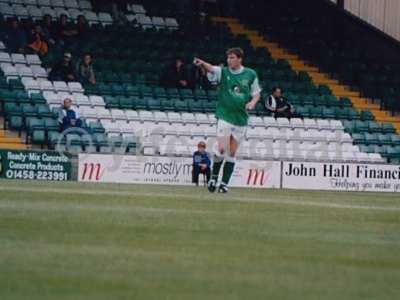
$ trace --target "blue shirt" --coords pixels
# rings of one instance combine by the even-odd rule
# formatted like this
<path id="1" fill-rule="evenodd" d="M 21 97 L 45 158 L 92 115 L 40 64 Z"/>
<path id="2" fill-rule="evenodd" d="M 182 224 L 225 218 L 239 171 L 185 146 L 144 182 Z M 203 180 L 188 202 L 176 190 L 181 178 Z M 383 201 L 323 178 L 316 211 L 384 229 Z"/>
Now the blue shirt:
<path id="1" fill-rule="evenodd" d="M 193 164 L 194 166 L 198 166 L 200 164 L 206 164 L 208 168 L 209 166 L 210 168 L 211 162 L 209 158 L 209 154 L 206 152 L 195 151 L 193 155 Z"/>

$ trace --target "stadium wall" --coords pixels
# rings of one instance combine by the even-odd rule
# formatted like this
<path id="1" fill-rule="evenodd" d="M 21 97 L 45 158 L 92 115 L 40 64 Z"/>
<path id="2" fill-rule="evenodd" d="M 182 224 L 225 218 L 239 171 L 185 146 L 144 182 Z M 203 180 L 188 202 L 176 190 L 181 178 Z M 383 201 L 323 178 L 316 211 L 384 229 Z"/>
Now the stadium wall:
<path id="1" fill-rule="evenodd" d="M 349 191 L 400 192 L 400 166 L 379 164 L 358 164 L 318 162 L 272 161 L 239 160 L 236 167 L 231 183 L 232 187 L 307 189 Z M 82 154 L 79 156 L 78 173 L 78 181 L 89 182 L 106 182 L 152 184 L 191 185 L 191 158 L 185 158 L 157 156 L 138 156 Z"/>
<path id="2" fill-rule="evenodd" d="M 75 157 L 54 151 L 6 150 L 0 150 L 0 178 L 13 179 L 60 181 L 70 180 L 84 182 L 99 182 L 177 185 L 191 185 L 192 159 L 187 157 L 144 156 L 101 154 L 81 154 Z M 400 192 L 400 165 L 317 162 L 238 160 L 230 185 L 234 187 L 258 188 L 276 188 L 314 190 L 356 191 L 391 192 Z"/>
<path id="3" fill-rule="evenodd" d="M 400 41 L 400 20 L 399 16 L 400 12 L 400 1 L 396 0 L 345 0 L 345 9 L 351 13 L 356 16 L 377 28 L 387 34 L 396 39 Z"/>

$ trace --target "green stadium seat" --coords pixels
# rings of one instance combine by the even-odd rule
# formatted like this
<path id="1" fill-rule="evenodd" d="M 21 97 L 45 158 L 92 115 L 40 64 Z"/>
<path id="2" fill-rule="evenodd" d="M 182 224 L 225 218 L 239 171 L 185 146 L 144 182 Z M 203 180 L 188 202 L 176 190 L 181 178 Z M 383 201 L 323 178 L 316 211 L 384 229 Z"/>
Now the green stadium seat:
<path id="1" fill-rule="evenodd" d="M 204 112 L 204 110 L 203 106 L 204 100 L 192 100 L 188 101 L 188 107 L 190 112 Z"/>
<path id="2" fill-rule="evenodd" d="M 130 84 L 124 84 L 125 95 L 130 96 L 137 96 L 135 97 L 141 96 L 141 92 L 140 91 L 139 86 Z"/>
<path id="3" fill-rule="evenodd" d="M 83 152 L 83 148 L 82 145 L 77 145 L 71 144 L 73 145 L 67 145 L 67 152 L 73 155 L 78 155 L 78 154 Z"/>
<path id="4" fill-rule="evenodd" d="M 47 131 L 55 131 L 59 130 L 60 126 L 57 120 L 56 120 L 52 118 L 45 118 L 43 119 L 44 123 L 44 126 Z"/>
<path id="5" fill-rule="evenodd" d="M 392 160 L 395 159 L 400 159 L 400 146 L 397 146 L 393 147 L 389 147 L 387 150 L 387 157 Z"/>
<path id="6" fill-rule="evenodd" d="M 369 130 L 368 123 L 363 121 L 357 120 L 356 120 L 354 124 L 355 125 L 354 128 L 355 132 L 359 133 L 368 132 L 369 132 Z"/>
<path id="7" fill-rule="evenodd" d="M 379 143 L 381 145 L 390 145 L 392 143 L 390 134 L 377 134 Z"/>
<path id="8" fill-rule="evenodd" d="M 33 130 L 31 138 L 32 143 L 37 144 L 44 145 L 46 142 L 46 135 L 44 130 Z"/>
<path id="9" fill-rule="evenodd" d="M 382 132 L 385 133 L 395 133 L 396 131 L 392 123 L 383 123 L 382 126 Z"/>
<path id="10" fill-rule="evenodd" d="M 100 122 L 90 122 L 89 125 L 90 132 L 93 134 L 98 133 L 104 133 L 105 131 L 104 127 L 102 126 Z"/>
<path id="11" fill-rule="evenodd" d="M 123 95 L 125 94 L 125 90 L 123 86 L 118 83 L 115 83 L 111 84 L 112 95 L 114 96 L 118 96 Z"/>
<path id="12" fill-rule="evenodd" d="M 60 133 L 55 131 L 50 131 L 52 132 L 48 132 L 48 141 L 49 145 L 50 145 L 54 148 L 56 144 L 60 143 L 63 144 L 65 143 L 65 139 Z"/>
<path id="13" fill-rule="evenodd" d="M 43 93 L 33 93 L 30 95 L 31 103 L 34 104 L 46 104 L 46 101 L 42 94 Z"/>
<path id="14" fill-rule="evenodd" d="M 142 97 L 153 97 L 153 89 L 149 86 L 144 85 L 142 86 L 141 86 L 140 90 Z"/>
<path id="15" fill-rule="evenodd" d="M 323 118 L 326 118 L 331 119 L 335 118 L 335 113 L 334 109 L 330 108 L 325 108 L 325 106 L 322 110 L 322 114 Z"/>
<path id="16" fill-rule="evenodd" d="M 38 116 L 38 114 L 37 107 L 29 104 L 25 104 L 23 105 L 22 106 L 22 112 L 24 117 L 34 117 Z"/>
<path id="17" fill-rule="evenodd" d="M 30 134 L 35 130 L 43 130 L 44 132 L 45 127 L 45 123 L 43 119 L 41 119 L 34 117 L 30 117 L 32 118 L 27 118 L 25 122 L 28 133 Z"/>
<path id="18" fill-rule="evenodd" d="M 365 133 L 364 134 L 365 140 L 365 144 L 372 145 L 378 145 L 379 143 L 378 135 L 377 134 Z"/>
<path id="19" fill-rule="evenodd" d="M 361 120 L 366 121 L 373 121 L 375 119 L 373 114 L 369 111 L 367 110 L 363 110 L 362 112 L 361 110 L 360 116 Z"/>
<path id="20" fill-rule="evenodd" d="M 206 100 L 208 99 L 206 91 L 202 89 L 196 89 L 194 92 L 194 97 L 198 100 Z"/>
<path id="21" fill-rule="evenodd" d="M 348 118 L 351 120 L 359 120 L 360 118 L 360 116 L 358 112 L 352 108 L 345 108 L 343 109 L 347 111 Z"/>
<path id="22" fill-rule="evenodd" d="M 212 101 L 216 101 L 217 99 L 217 92 L 213 90 L 209 90 L 208 93 L 208 99 Z"/>
<path id="23" fill-rule="evenodd" d="M 77 134 L 70 134 L 66 135 L 66 141 L 67 145 L 80 145 L 82 144 L 81 137 Z"/>
<path id="24" fill-rule="evenodd" d="M 204 112 L 207 113 L 211 113 L 215 112 L 216 106 L 216 101 L 204 101 L 203 104 Z"/>
<path id="25" fill-rule="evenodd" d="M 39 117 L 45 118 L 46 117 L 54 117 L 53 112 L 52 112 L 47 104 L 40 104 L 36 105 L 37 109 L 37 114 L 38 112 Z"/>
<path id="26" fill-rule="evenodd" d="M 370 132 L 373 133 L 378 133 L 382 132 L 382 127 L 379 123 L 372 121 L 368 121 L 368 127 Z"/>
<path id="27" fill-rule="evenodd" d="M 323 112 L 322 107 L 311 107 L 310 112 L 310 116 L 313 118 L 322 118 L 323 116 Z"/>
<path id="28" fill-rule="evenodd" d="M 133 109 L 136 105 L 136 99 L 135 97 L 131 97 L 121 96 L 116 99 L 119 101 L 119 104 L 118 104 L 121 109 Z"/>
<path id="29" fill-rule="evenodd" d="M 165 89 L 161 87 L 157 87 L 153 89 L 153 96 L 156 98 L 162 100 L 160 99 L 165 99 L 167 98 L 167 94 Z"/>
<path id="30" fill-rule="evenodd" d="M 343 108 L 348 107 L 352 107 L 352 103 L 350 99 L 346 97 L 341 97 L 339 101 L 341 107 L 342 106 Z"/>
<path id="31" fill-rule="evenodd" d="M 188 111 L 188 108 L 187 101 L 183 100 L 178 100 L 177 98 L 175 102 L 174 100 L 174 105 L 175 111 L 180 112 L 184 112 Z"/>
<path id="32" fill-rule="evenodd" d="M 121 96 L 104 96 L 104 102 L 105 100 L 106 107 L 111 109 L 114 108 L 118 108 L 120 107 L 119 98 Z"/>
<path id="33" fill-rule="evenodd" d="M 106 135 L 102 133 L 97 133 L 93 134 L 93 142 L 98 146 L 108 146 L 108 140 Z"/>
<path id="34" fill-rule="evenodd" d="M 161 100 L 159 99 L 149 99 L 148 102 L 148 106 L 149 110 L 161 110 L 162 106 L 161 105 Z"/>
<path id="35" fill-rule="evenodd" d="M 148 106 L 147 105 L 147 99 L 141 98 L 137 98 L 135 101 L 135 106 L 134 108 L 138 110 L 146 110 Z"/>
<path id="36" fill-rule="evenodd" d="M 353 133 L 355 134 L 352 134 L 352 137 L 354 144 L 358 145 L 363 144 L 367 143 L 366 142 L 366 140 L 364 134 L 357 133 Z"/>
<path id="37" fill-rule="evenodd" d="M 392 145 L 399 146 L 400 146 L 400 136 L 396 134 L 390 134 Z"/>
<path id="38" fill-rule="evenodd" d="M 161 109 L 164 111 L 173 111 L 174 109 L 174 102 L 172 100 L 168 99 L 164 99 L 162 100 L 161 101 Z"/>
<path id="39" fill-rule="evenodd" d="M 10 116 L 8 122 L 9 127 L 16 130 L 21 131 L 23 128 L 24 127 L 23 122 L 23 118 L 21 116 L 13 115 L 15 116 Z"/>
<path id="40" fill-rule="evenodd" d="M 355 129 L 355 121 L 344 120 L 342 123 L 343 123 L 344 128 L 345 132 L 352 133 L 358 133 Z"/>
<path id="41" fill-rule="evenodd" d="M 7 117 L 10 116 L 22 116 L 22 107 L 18 105 L 15 103 L 5 103 L 4 106 L 4 111 Z"/>

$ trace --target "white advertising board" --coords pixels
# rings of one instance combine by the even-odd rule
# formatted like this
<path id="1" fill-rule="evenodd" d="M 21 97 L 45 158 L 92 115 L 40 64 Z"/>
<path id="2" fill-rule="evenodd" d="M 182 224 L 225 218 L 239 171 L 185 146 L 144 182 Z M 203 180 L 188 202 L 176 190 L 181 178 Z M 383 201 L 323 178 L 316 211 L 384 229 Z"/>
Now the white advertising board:
<path id="1" fill-rule="evenodd" d="M 283 162 L 282 177 L 282 188 L 299 189 L 337 190 L 344 191 L 365 191 L 388 192 L 400 192 L 400 166 L 390 165 L 364 164 L 319 163 L 305 162 Z"/>
<path id="2" fill-rule="evenodd" d="M 104 182 L 127 183 L 154 184 L 191 185 L 192 173 L 192 158 L 145 156 L 116 155 L 80 154 L 79 161 L 78 180 L 88 182 Z M 269 188 L 280 188 L 280 162 L 267 162 L 240 160 L 236 164 L 234 173 L 229 186 L 240 187 Z"/>

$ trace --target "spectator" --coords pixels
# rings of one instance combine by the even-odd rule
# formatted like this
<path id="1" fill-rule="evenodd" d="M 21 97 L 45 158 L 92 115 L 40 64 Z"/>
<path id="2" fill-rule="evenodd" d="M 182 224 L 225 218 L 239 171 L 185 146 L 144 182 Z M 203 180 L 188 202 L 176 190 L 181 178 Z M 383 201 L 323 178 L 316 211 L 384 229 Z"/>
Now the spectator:
<path id="1" fill-rule="evenodd" d="M 272 113 L 275 118 L 279 118 L 281 117 L 286 118 L 290 118 L 294 117 L 294 108 L 287 100 L 283 98 L 283 94 L 281 88 L 277 87 L 273 87 L 271 94 L 266 101 L 265 106 L 268 111 L 272 112 Z"/>
<path id="2" fill-rule="evenodd" d="M 36 54 L 42 57 L 46 55 L 48 52 L 48 45 L 45 39 L 41 26 L 37 23 L 32 30 L 29 42 L 27 46 L 27 53 L 29 53 Z"/>
<path id="3" fill-rule="evenodd" d="M 177 57 L 174 63 L 168 66 L 167 67 L 161 75 L 161 84 L 166 87 L 187 88 L 189 88 L 190 82 L 190 77 L 188 73 L 187 69 L 182 58 L 178 57 Z"/>
<path id="4" fill-rule="evenodd" d="M 202 39 L 209 40 L 210 38 L 209 34 L 211 30 L 211 23 L 209 19 L 204 12 L 200 12 L 197 18 L 194 18 L 194 22 L 190 25 L 190 32 L 191 36 L 197 39 Z"/>
<path id="5" fill-rule="evenodd" d="M 64 99 L 63 104 L 60 108 L 58 117 L 58 121 L 60 125 L 60 130 L 63 131 L 70 128 L 77 127 L 81 127 L 82 123 L 81 119 L 79 118 L 78 114 L 72 107 L 72 100 L 68 98 Z"/>
<path id="6" fill-rule="evenodd" d="M 54 81 L 67 81 L 67 82 L 76 80 L 76 77 L 73 64 L 72 61 L 72 57 L 71 53 L 67 52 L 65 52 L 62 61 L 58 62 L 52 69 L 49 75 L 50 79 Z"/>
<path id="7" fill-rule="evenodd" d="M 211 162 L 209 156 L 209 155 L 206 151 L 206 144 L 203 142 L 199 142 L 198 145 L 198 150 L 194 152 L 193 157 L 193 161 L 192 182 L 198 185 L 199 183 L 199 175 L 201 174 L 205 174 L 207 182 L 210 180 L 210 168 Z"/>
<path id="8" fill-rule="evenodd" d="M 213 86 L 211 82 L 208 80 L 207 73 L 203 68 L 196 68 L 194 71 L 194 75 L 196 86 L 202 89 L 207 90 L 212 89 Z"/>
<path id="9" fill-rule="evenodd" d="M 55 35 L 56 37 L 55 29 L 53 25 L 52 19 L 51 15 L 47 14 L 43 16 L 43 19 L 41 23 L 41 26 L 44 37 L 46 41 L 49 45 L 55 45 Z"/>
<path id="10" fill-rule="evenodd" d="M 58 27 L 57 29 L 58 39 L 60 46 L 70 48 L 74 48 L 77 42 L 77 38 L 79 33 L 76 26 L 74 24 L 68 23 L 68 19 L 67 15 L 63 14 L 60 17 Z"/>
<path id="11" fill-rule="evenodd" d="M 20 26 L 17 19 L 12 19 L 10 25 L 10 27 L 6 30 L 5 43 L 9 51 L 12 52 L 24 53 L 25 52 L 25 48 L 27 44 L 27 36 L 25 30 L 22 28 Z"/>
<path id="12" fill-rule="evenodd" d="M 79 79 L 82 84 L 90 84 L 95 85 L 96 83 L 95 75 L 92 63 L 92 58 L 90 54 L 85 54 L 81 62 L 78 67 L 78 73 Z"/>
<path id="13" fill-rule="evenodd" d="M 79 15 L 77 19 L 77 33 L 78 31 L 77 37 L 79 38 L 80 42 L 85 42 L 88 37 L 89 29 L 89 25 L 84 15 Z"/>

